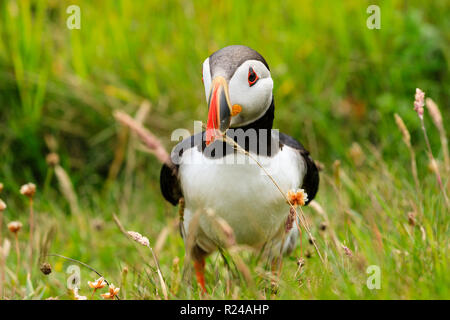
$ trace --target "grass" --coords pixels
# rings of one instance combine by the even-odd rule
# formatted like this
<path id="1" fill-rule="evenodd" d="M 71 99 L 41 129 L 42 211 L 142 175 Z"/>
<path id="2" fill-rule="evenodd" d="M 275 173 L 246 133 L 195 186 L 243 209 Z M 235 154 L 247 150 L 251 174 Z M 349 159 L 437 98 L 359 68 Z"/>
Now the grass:
<path id="1" fill-rule="evenodd" d="M 159 162 L 141 149 L 137 139 L 115 121 L 113 111 L 147 114 L 143 121 L 170 149 L 170 132 L 178 127 L 193 129 L 192 120 L 206 120 L 206 108 L 201 80 L 201 63 L 211 52 L 229 44 L 245 44 L 260 51 L 270 64 L 275 84 L 276 126 L 303 142 L 324 167 L 317 202 L 324 209 L 303 208 L 326 265 L 322 264 L 304 231 L 302 243 L 291 256 L 284 259 L 277 293 L 273 293 L 270 268 L 253 253 L 238 247 L 223 253 L 230 268 L 219 253 L 208 258 L 206 275 L 211 298 L 324 299 L 447 299 L 449 295 L 449 213 L 434 173 L 429 170 L 429 159 L 420 121 L 413 109 L 415 87 L 421 88 L 439 105 L 444 121 L 449 118 L 448 63 L 449 59 L 448 8 L 445 2 L 395 1 L 381 2 L 381 30 L 370 30 L 365 27 L 367 2 L 288 1 L 246 4 L 241 1 L 166 1 L 160 2 L 100 1 L 4 1 L 0 2 L 0 181 L 5 185 L 0 197 L 6 204 L 0 236 L 10 240 L 12 246 L 6 261 L 4 299 L 70 298 L 67 287 L 69 261 L 54 256 L 45 258 L 46 253 L 60 254 L 87 263 L 120 289 L 120 299 L 159 299 L 164 297 L 155 265 L 148 249 L 128 241 L 112 219 L 116 213 L 126 230 L 134 230 L 148 237 L 158 259 L 171 299 L 196 299 L 201 297 L 195 281 L 182 281 L 184 248 L 177 226 L 177 211 L 164 201 L 159 190 Z M 441 138 L 426 109 L 424 118 L 431 147 L 441 174 L 444 190 L 450 192 Z M 418 189 L 412 175 L 410 153 L 394 120 L 395 113 L 401 116 L 409 130 L 417 163 Z M 34 218 L 33 240 L 29 238 L 29 200 L 18 192 L 22 183 L 35 182 L 38 188 L 33 200 Z M 81 30 L 67 30 L 65 8 L 74 2 L 81 7 Z M 18 234 L 21 257 L 17 279 L 14 237 L 6 228 L 8 221 L 20 220 L 24 226 Z M 366 268 L 376 264 L 381 270 L 381 290 L 368 290 Z M 99 278 L 93 271 L 81 266 L 81 295 L 91 296 L 87 282 Z M 38 270 L 43 261 L 52 264 L 52 274 L 45 276 Z M 59 154 L 59 166 L 47 165 L 46 157 L 50 153 Z M 30 241 L 35 249 L 32 262 L 29 258 Z"/>

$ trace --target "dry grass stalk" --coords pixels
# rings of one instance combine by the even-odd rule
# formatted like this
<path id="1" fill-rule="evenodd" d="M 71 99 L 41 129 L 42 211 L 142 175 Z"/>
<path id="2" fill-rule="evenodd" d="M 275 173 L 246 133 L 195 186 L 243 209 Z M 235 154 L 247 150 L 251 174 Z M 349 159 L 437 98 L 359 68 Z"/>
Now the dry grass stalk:
<path id="1" fill-rule="evenodd" d="M 143 236 L 139 233 L 134 231 L 125 231 L 117 216 L 113 213 L 113 218 L 121 231 L 130 239 L 148 248 L 149 248 L 150 251 L 156 267 L 158 276 L 159 278 L 161 287 L 165 300 L 168 300 L 168 294 L 167 287 L 165 282 L 160 268 L 159 261 L 151 246 L 147 237 Z"/>
<path id="2" fill-rule="evenodd" d="M 354 257 L 353 256 L 353 252 L 346 246 L 342 244 L 342 248 L 346 256 L 348 256 L 350 258 Z"/>
<path id="3" fill-rule="evenodd" d="M 448 142 L 447 137 L 442 118 L 440 111 L 437 105 L 431 98 L 426 98 L 426 106 L 433 121 L 439 132 L 444 159 L 446 173 L 450 173 L 450 159 L 448 147 Z"/>
<path id="4" fill-rule="evenodd" d="M 341 164 L 340 160 L 335 160 L 333 163 L 333 174 L 335 185 L 338 187 L 336 188 L 340 188 L 341 184 L 341 174 L 340 170 Z"/>
<path id="5" fill-rule="evenodd" d="M 428 136 L 426 130 L 423 116 L 424 110 L 423 111 L 425 93 L 417 87 L 416 90 L 414 105 L 414 109 L 418 114 L 421 123 L 421 127 L 423 132 L 427 148 L 427 152 L 430 162 L 435 163 L 436 161 L 433 155 L 431 147 Z M 434 171 L 439 187 L 442 193 L 447 207 L 449 206 L 449 201 L 445 189 L 444 189 L 442 181 L 439 170 L 437 166 L 434 167 L 436 168 Z M 434 113 L 433 117 L 438 117 L 438 115 Z M 435 111 L 437 110 L 432 110 Z"/>
<path id="6" fill-rule="evenodd" d="M 20 191 L 21 194 L 29 198 L 29 253 L 29 265 L 33 265 L 33 257 L 34 235 L 34 219 L 33 200 L 36 190 L 36 185 L 32 183 L 28 183 L 26 184 L 21 186 Z"/>
<path id="7" fill-rule="evenodd" d="M 180 224 L 182 238 L 185 239 L 186 233 L 184 225 L 184 218 L 185 202 L 184 197 L 181 197 L 179 200 L 179 206 L 178 213 Z"/>
<path id="8" fill-rule="evenodd" d="M 129 136 L 128 143 L 128 147 L 126 159 L 125 172 L 125 183 L 122 202 L 122 206 L 124 210 L 128 210 L 128 200 L 131 196 L 133 184 L 133 172 L 135 171 L 136 163 L 136 151 L 138 144 L 138 138 L 136 132 L 132 132 Z M 144 100 L 141 104 L 135 116 L 134 120 L 138 125 L 142 126 L 144 120 L 150 111 L 151 105 L 148 100 Z"/>
<path id="9" fill-rule="evenodd" d="M 114 116 L 118 121 L 127 126 L 135 132 L 142 140 L 145 144 L 154 154 L 159 161 L 167 165 L 173 169 L 174 167 L 169 155 L 158 138 L 152 134 L 149 130 L 145 128 L 134 119 L 127 114 L 121 111 L 114 112 Z"/>
<path id="10" fill-rule="evenodd" d="M 4 284 L 6 281 L 6 276 L 5 272 L 6 266 L 5 264 L 6 258 L 9 253 L 10 248 L 10 244 L 9 240 L 5 238 L 2 246 L 0 246 L 0 300 L 4 299 L 3 298 L 3 288 Z M 3 237 L 2 233 L 3 223 L 3 212 L 6 208 L 7 207 L 5 203 L 0 199 L 0 245 Z"/>
<path id="11" fill-rule="evenodd" d="M 170 287 L 173 294 L 176 295 L 178 291 L 179 285 L 179 272 L 180 270 L 179 265 L 180 259 L 177 257 L 176 256 L 173 260 L 172 265 L 172 278 L 171 285 Z"/>
<path id="12" fill-rule="evenodd" d="M 77 214 L 80 212 L 76 193 L 75 192 L 71 181 L 70 178 L 66 172 L 60 165 L 56 165 L 54 169 L 55 170 L 55 174 L 59 183 L 60 188 L 61 192 L 65 198 L 68 202 L 71 209 L 72 213 Z"/>
<path id="13" fill-rule="evenodd" d="M 16 255 L 17 259 L 16 274 L 17 279 L 18 277 L 20 267 L 20 263 L 21 259 L 20 249 L 18 237 L 18 233 L 21 229 L 23 225 L 22 224 L 21 222 L 17 221 L 13 221 L 9 223 L 8 224 L 8 230 L 14 234 L 15 242 Z"/>
<path id="14" fill-rule="evenodd" d="M 234 245 L 236 246 L 231 247 L 228 251 L 236 267 L 239 272 L 243 276 L 246 283 L 252 288 L 256 287 L 255 286 L 250 270 L 239 255 L 239 252 L 242 248 L 238 246 Z"/>
<path id="15" fill-rule="evenodd" d="M 128 141 L 128 134 L 129 130 L 126 127 L 122 127 L 118 133 L 118 139 L 117 145 L 114 150 L 114 157 L 112 162 L 109 168 L 107 181 L 106 184 L 108 185 L 115 180 L 119 172 L 125 157 L 126 142 Z"/>
<path id="16" fill-rule="evenodd" d="M 321 216 L 324 218 L 326 227 L 324 228 L 328 228 L 331 238 L 335 247 L 339 249 L 340 244 L 333 227 L 332 229 L 331 224 L 327 214 L 323 208 L 316 200 L 312 200 L 309 204 L 309 206 Z"/>
<path id="17" fill-rule="evenodd" d="M 394 114 L 395 120 L 398 127 L 402 135 L 402 138 L 409 151 L 411 160 L 411 169 L 416 188 L 416 190 L 420 195 L 420 187 L 417 170 L 417 166 L 415 153 L 413 147 L 412 149 L 410 134 L 405 124 L 402 119 L 398 114 Z"/>
<path id="18" fill-rule="evenodd" d="M 350 157 L 355 165 L 359 167 L 360 165 L 361 167 L 365 160 L 365 155 L 361 147 L 357 142 L 353 142 L 348 152 Z"/>
<path id="19" fill-rule="evenodd" d="M 3 253 L 3 248 L 2 246 L 2 250 L 0 253 L 0 299 L 4 298 L 3 297 L 3 285 L 5 281 L 5 256 Z M 7 206 L 5 202 L 1 199 L 0 200 L 0 244 L 3 238 L 2 230 L 3 226 L 3 211 L 6 210 Z M 3 188 L 3 184 L 1 182 L 0 185 L 0 193 Z"/>

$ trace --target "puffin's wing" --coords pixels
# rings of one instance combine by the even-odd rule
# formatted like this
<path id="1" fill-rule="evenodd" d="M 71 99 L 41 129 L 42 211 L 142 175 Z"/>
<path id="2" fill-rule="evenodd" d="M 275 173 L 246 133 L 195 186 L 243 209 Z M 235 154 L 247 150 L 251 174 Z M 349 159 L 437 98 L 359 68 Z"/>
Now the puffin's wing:
<path id="1" fill-rule="evenodd" d="M 160 172 L 160 186 L 161 192 L 165 199 L 173 205 L 176 206 L 178 203 L 180 198 L 183 196 L 181 190 L 177 174 L 178 170 L 175 172 L 164 163 Z"/>
<path id="2" fill-rule="evenodd" d="M 286 145 L 298 151 L 305 161 L 307 169 L 304 177 L 303 178 L 303 183 L 301 187 L 305 190 L 308 196 L 308 201 L 305 203 L 308 204 L 312 200 L 313 200 L 318 190 L 319 182 L 319 173 L 317 168 L 308 151 L 304 148 L 302 144 L 292 137 L 288 135 L 279 132 L 280 146 Z"/>
<path id="3" fill-rule="evenodd" d="M 176 207 L 181 197 L 183 197 L 182 191 L 178 175 L 178 170 L 180 162 L 184 152 L 189 149 L 202 144 L 203 142 L 202 138 L 203 136 L 203 132 L 189 137 L 185 139 L 176 145 L 172 151 L 171 156 L 172 163 L 174 169 L 170 168 L 168 165 L 164 164 L 161 169 L 160 176 L 160 187 L 162 194 L 166 200 Z"/>

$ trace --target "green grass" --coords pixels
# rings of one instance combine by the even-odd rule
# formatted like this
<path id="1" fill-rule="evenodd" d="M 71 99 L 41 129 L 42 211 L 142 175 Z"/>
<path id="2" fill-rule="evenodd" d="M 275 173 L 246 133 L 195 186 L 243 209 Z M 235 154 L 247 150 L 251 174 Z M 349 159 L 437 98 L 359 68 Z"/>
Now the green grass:
<path id="1" fill-rule="evenodd" d="M 279 287 L 276 294 L 271 292 L 270 268 L 248 251 L 238 251 L 232 260 L 243 259 L 253 281 L 247 285 L 240 268 L 227 269 L 221 255 L 212 255 L 207 262 L 207 280 L 212 298 L 326 299 L 445 299 L 449 297 L 449 222 L 448 211 L 433 174 L 429 171 L 425 145 L 418 117 L 412 109 L 415 87 L 422 88 L 440 107 L 444 121 L 450 117 L 449 62 L 449 7 L 445 2 L 381 1 L 381 30 L 366 29 L 367 7 L 372 1 L 290 1 L 247 4 L 241 1 L 19 1 L 0 1 L 0 181 L 5 185 L 0 197 L 9 205 L 3 216 L 2 236 L 14 241 L 4 224 L 13 220 L 23 221 L 24 228 L 19 235 L 22 256 L 19 279 L 15 279 L 16 263 L 14 242 L 7 260 L 5 299 L 66 297 L 66 269 L 71 263 L 55 257 L 44 259 L 51 263 L 53 271 L 48 277 L 40 273 L 38 254 L 33 262 L 27 261 L 28 233 L 27 200 L 17 192 L 22 184 L 31 180 L 39 186 L 34 205 L 36 221 L 35 253 L 47 247 L 38 244 L 54 228 L 56 232 L 48 251 L 83 261 L 102 273 L 108 280 L 121 287 L 120 298 L 157 298 L 162 296 L 150 254 L 124 237 L 111 218 L 115 212 L 128 230 L 135 230 L 147 236 L 154 247 L 164 227 L 170 231 L 158 256 L 162 271 L 171 292 L 169 298 L 200 298 L 197 286 L 181 280 L 174 271 L 173 259 L 179 257 L 179 268 L 183 270 L 184 246 L 175 223 L 178 212 L 164 201 L 159 190 L 159 163 L 151 156 L 136 149 L 125 129 L 115 122 L 112 112 L 119 109 L 134 115 L 146 99 L 153 105 L 144 123 L 171 148 L 170 132 L 178 127 L 193 130 L 193 120 L 206 120 L 206 106 L 201 79 L 201 63 L 213 51 L 230 44 L 245 44 L 261 52 L 270 65 L 275 84 L 276 127 L 299 139 L 324 166 L 317 202 L 324 208 L 325 216 L 308 207 L 304 209 L 319 248 L 327 263 L 323 265 L 305 235 L 293 255 L 284 259 Z M 74 186 L 79 210 L 70 205 L 52 168 L 47 165 L 45 158 L 50 151 L 57 152 Z M 397 112 L 408 126 L 418 162 L 420 191 L 416 191 L 410 168 L 410 156 L 392 116 Z M 434 155 L 438 159 L 446 190 L 449 194 L 439 135 L 427 113 L 425 119 Z M 73 2 L 81 6 L 81 30 L 66 29 L 66 7 Z M 366 269 L 370 264 L 381 267 L 381 290 L 368 290 Z M 93 272 L 81 267 L 81 294 L 90 296 L 87 281 L 97 278 Z M 364 160 L 356 164 L 349 151 L 354 141 L 361 146 Z M 333 238 L 350 248 L 354 256 L 348 257 Z M 408 212 L 415 212 L 415 227 L 408 223 Z M 305 258 L 305 265 L 296 274 L 298 258 Z M 324 232 L 318 226 L 327 218 L 330 224 Z M 126 265 L 129 274 L 124 282 L 122 270 Z M 334 160 L 340 160 L 339 174 L 333 165 Z M 29 265 L 33 270 L 27 281 Z"/>

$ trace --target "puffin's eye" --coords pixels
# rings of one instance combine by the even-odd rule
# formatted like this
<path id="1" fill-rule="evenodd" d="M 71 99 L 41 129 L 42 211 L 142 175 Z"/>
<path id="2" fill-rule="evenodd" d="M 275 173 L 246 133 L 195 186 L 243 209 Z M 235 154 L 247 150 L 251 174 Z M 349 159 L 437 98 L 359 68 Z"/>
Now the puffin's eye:
<path id="1" fill-rule="evenodd" d="M 248 77 L 248 82 L 250 87 L 254 85 L 257 81 L 259 78 L 257 74 L 254 71 L 252 67 L 249 68 Z"/>

